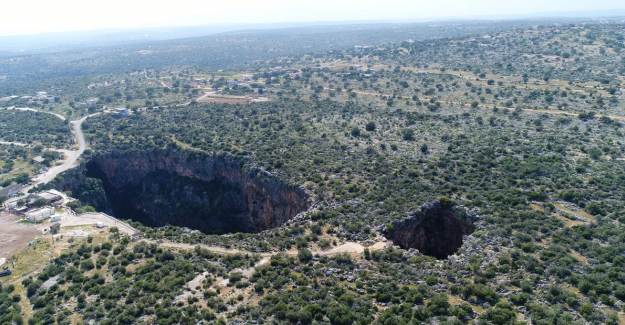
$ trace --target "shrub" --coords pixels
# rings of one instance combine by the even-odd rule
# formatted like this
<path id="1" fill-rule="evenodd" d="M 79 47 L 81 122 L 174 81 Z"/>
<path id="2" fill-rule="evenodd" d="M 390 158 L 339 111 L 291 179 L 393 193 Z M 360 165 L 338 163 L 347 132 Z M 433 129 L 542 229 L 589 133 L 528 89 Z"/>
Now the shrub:
<path id="1" fill-rule="evenodd" d="M 402 138 L 403 140 L 408 141 L 412 141 L 415 139 L 414 136 L 414 130 L 408 128 L 404 128 L 401 132 Z"/>

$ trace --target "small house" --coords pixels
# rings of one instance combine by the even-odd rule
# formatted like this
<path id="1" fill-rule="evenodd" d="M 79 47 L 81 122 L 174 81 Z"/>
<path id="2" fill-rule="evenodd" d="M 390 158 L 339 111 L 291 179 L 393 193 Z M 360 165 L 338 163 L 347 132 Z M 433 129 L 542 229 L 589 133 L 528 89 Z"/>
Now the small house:
<path id="1" fill-rule="evenodd" d="M 128 117 L 130 114 L 130 112 L 128 108 L 122 107 L 117 108 L 113 109 L 112 115 L 115 117 L 122 118 Z"/>
<path id="2" fill-rule="evenodd" d="M 58 193 L 58 192 L 51 190 L 50 191 L 42 192 L 35 195 L 36 199 L 43 202 L 47 205 L 52 205 L 57 206 L 61 204 L 63 200 L 63 196 Z"/>
<path id="3" fill-rule="evenodd" d="M 36 223 L 41 222 L 47 219 L 48 219 L 55 214 L 55 209 L 52 207 L 44 207 L 32 210 L 31 210 L 25 213 L 25 217 L 27 221 Z"/>
<path id="4" fill-rule="evenodd" d="M 13 210 L 19 207 L 20 205 L 21 198 L 20 197 L 16 197 L 7 200 L 3 203 L 3 207 L 8 210 Z"/>
<path id="5" fill-rule="evenodd" d="M 98 100 L 98 98 L 90 98 L 88 99 L 87 99 L 86 103 L 85 103 L 87 107 L 92 109 L 97 108 Z"/>

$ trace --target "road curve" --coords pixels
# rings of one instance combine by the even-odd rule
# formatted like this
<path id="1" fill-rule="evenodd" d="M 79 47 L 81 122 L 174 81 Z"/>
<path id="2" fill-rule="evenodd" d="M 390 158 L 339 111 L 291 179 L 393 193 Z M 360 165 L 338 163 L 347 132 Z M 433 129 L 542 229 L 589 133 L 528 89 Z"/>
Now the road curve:
<path id="1" fill-rule="evenodd" d="M 86 119 L 100 114 L 102 113 L 93 113 L 95 114 L 88 115 L 80 119 L 76 120 L 70 122 L 71 130 L 78 148 L 75 150 L 59 150 L 64 154 L 64 158 L 61 164 L 52 167 L 43 173 L 36 176 L 33 180 L 32 184 L 23 189 L 23 192 L 27 193 L 31 189 L 49 182 L 53 180 L 57 176 L 62 173 L 77 166 L 79 162 L 79 159 L 84 152 L 88 148 L 82 129 L 82 125 Z"/>
<path id="2" fill-rule="evenodd" d="M 67 119 L 62 115 L 57 113 L 41 110 L 39 110 L 27 107 L 9 107 L 7 108 L 0 108 L 0 109 L 5 110 L 6 110 L 27 111 L 52 115 L 64 121 Z"/>

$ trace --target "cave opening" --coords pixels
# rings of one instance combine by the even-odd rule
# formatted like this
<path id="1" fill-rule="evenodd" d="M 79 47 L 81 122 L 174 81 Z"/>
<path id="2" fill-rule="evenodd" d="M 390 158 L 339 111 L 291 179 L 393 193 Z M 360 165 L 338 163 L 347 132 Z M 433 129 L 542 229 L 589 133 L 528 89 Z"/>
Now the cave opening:
<path id="1" fill-rule="evenodd" d="M 203 155 L 178 151 L 152 151 L 118 154 L 110 154 L 94 157 L 85 164 L 85 177 L 99 181 L 105 196 L 105 204 L 98 208 L 119 218 L 137 221 L 145 225 L 157 227 L 168 225 L 184 227 L 212 234 L 236 233 L 240 232 L 253 233 L 280 226 L 308 207 L 307 196 L 303 190 L 297 187 L 291 186 L 272 176 L 253 169 L 246 169 L 240 161 L 229 156 Z"/>
<path id="2" fill-rule="evenodd" d="M 394 244 L 399 246 L 404 249 L 408 249 L 413 248 L 418 250 L 423 254 L 439 259 L 445 259 L 454 254 L 461 248 L 465 236 L 469 235 L 475 231 L 475 227 L 472 218 L 463 208 L 457 207 L 448 202 L 435 201 L 424 205 L 420 210 L 403 220 L 395 222 L 386 228 L 386 235 Z"/>

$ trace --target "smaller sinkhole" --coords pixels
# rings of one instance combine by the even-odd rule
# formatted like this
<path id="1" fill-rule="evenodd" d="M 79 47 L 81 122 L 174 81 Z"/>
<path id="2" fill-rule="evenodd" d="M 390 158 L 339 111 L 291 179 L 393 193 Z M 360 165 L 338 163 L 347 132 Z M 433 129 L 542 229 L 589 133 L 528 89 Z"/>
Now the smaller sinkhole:
<path id="1" fill-rule="evenodd" d="M 407 218 L 393 223 L 385 228 L 385 236 L 394 243 L 404 249 L 417 249 L 423 254 L 439 259 L 445 259 L 454 254 L 460 249 L 463 243 L 464 236 L 469 235 L 475 231 L 474 221 L 474 217 L 470 216 L 464 208 L 456 206 L 452 203 L 446 200 L 440 200 L 425 204 L 418 211 Z"/>

